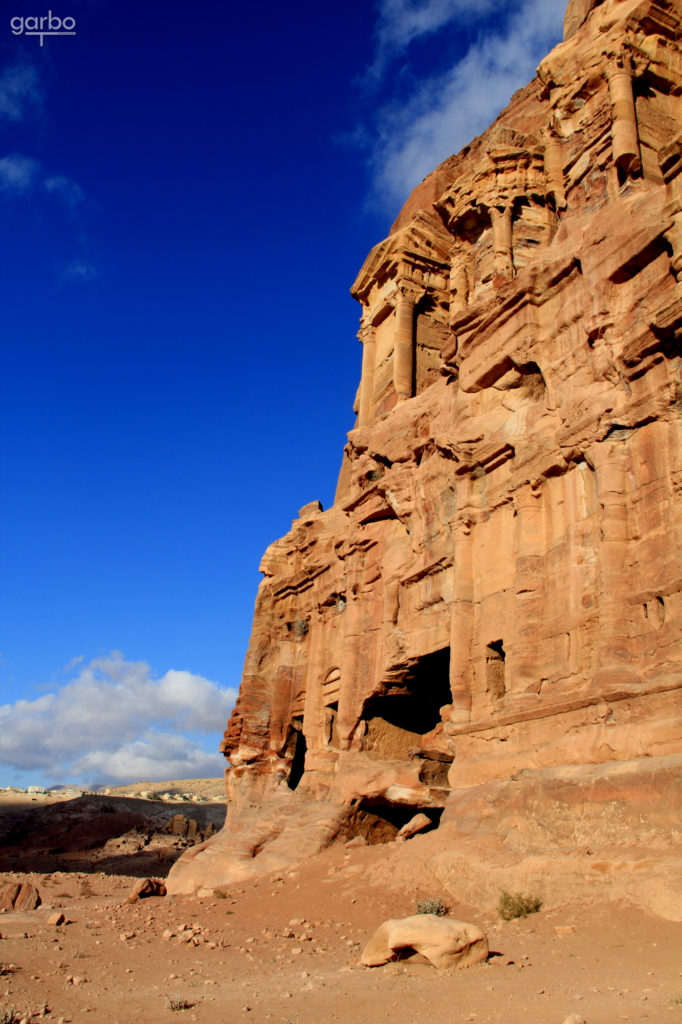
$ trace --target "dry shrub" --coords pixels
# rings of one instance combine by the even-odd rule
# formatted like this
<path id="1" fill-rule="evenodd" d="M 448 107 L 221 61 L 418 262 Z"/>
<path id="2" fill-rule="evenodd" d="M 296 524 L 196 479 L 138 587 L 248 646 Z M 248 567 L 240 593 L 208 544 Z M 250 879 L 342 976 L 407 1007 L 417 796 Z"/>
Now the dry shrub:
<path id="1" fill-rule="evenodd" d="M 447 915 L 449 907 L 439 898 L 426 898 L 416 902 L 415 909 L 417 914 L 428 914 L 438 916 L 443 916 Z"/>
<path id="2" fill-rule="evenodd" d="M 498 907 L 498 911 L 501 918 L 506 921 L 518 918 L 524 918 L 531 914 L 536 913 L 541 909 L 542 902 L 538 896 L 526 895 L 519 893 L 510 893 L 503 889 L 500 895 Z"/>

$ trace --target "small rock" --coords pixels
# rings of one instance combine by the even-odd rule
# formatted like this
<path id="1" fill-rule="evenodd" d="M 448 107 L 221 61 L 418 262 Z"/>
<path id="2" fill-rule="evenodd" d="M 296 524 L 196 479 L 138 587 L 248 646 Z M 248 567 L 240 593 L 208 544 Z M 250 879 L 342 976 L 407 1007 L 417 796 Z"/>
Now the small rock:
<path id="1" fill-rule="evenodd" d="M 433 823 L 429 817 L 423 813 L 418 813 L 399 830 L 396 838 L 401 839 L 408 839 L 420 832 L 424 831 L 433 827 Z"/>
<path id="2" fill-rule="evenodd" d="M 581 1015 L 577 1014 L 572 1014 L 563 1020 L 563 1024 L 588 1024 L 585 1020 Z"/>
<path id="3" fill-rule="evenodd" d="M 153 878 L 148 878 L 144 879 L 140 879 L 134 886 L 127 898 L 127 903 L 133 903 L 141 899 L 153 896 L 157 896 L 161 897 L 166 895 L 166 887 L 163 881 Z"/>
<path id="4" fill-rule="evenodd" d="M 565 926 L 555 926 L 555 933 L 559 936 L 567 936 L 575 932 L 575 927 L 572 925 Z"/>
<path id="5" fill-rule="evenodd" d="M 55 912 L 48 917 L 47 922 L 48 925 L 56 927 L 65 923 L 65 917 L 63 913 L 59 912 Z"/>

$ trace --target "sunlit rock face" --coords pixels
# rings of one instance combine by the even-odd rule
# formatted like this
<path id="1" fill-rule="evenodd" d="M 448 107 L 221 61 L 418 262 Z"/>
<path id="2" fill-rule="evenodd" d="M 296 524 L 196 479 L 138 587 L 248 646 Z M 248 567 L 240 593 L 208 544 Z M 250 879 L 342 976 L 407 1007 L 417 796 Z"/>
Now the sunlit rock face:
<path id="1" fill-rule="evenodd" d="M 444 824 L 462 789 L 503 783 L 516 773 L 682 755 L 681 705 L 682 667 L 681 363 L 682 289 L 682 0 L 570 0 L 565 38 L 485 134 L 437 168 L 412 194 L 387 239 L 371 250 L 351 290 L 361 305 L 362 368 L 354 429 L 349 433 L 334 506 L 305 505 L 288 534 L 267 549 L 239 698 L 224 739 L 230 812 L 224 833 L 171 872 L 169 891 L 209 890 L 220 881 L 260 869 L 244 836 L 244 814 L 272 822 L 252 845 L 256 853 L 293 826 L 299 808 L 326 802 L 306 834 L 313 846 L 337 834 L 390 837 L 419 810 Z M 241 852 L 235 854 L 234 829 L 241 829 Z"/>

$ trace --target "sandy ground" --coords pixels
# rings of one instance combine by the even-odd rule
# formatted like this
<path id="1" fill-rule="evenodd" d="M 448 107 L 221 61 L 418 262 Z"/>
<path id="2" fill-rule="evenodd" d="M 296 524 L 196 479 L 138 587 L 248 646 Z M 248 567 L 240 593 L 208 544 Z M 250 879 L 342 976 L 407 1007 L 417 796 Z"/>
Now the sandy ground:
<path id="1" fill-rule="evenodd" d="M 682 924 L 670 923 L 624 905 L 592 902 L 558 908 L 507 924 L 472 907 L 452 906 L 452 915 L 479 924 L 488 932 L 492 954 L 487 964 L 448 974 L 424 965 L 399 963 L 369 970 L 358 965 L 361 948 L 382 920 L 413 914 L 416 899 L 441 895 L 391 865 L 400 863 L 387 846 L 345 847 L 338 844 L 297 870 L 229 887 L 220 899 L 152 898 L 129 905 L 125 901 L 135 875 L 103 873 L 93 864 L 81 872 L 1 873 L 0 883 L 13 879 L 32 881 L 42 893 L 43 906 L 30 914 L 0 914 L 0 1019 L 12 1009 L 19 1019 L 128 1024 L 181 1020 L 227 1024 L 240 1020 L 289 1024 L 399 1020 L 420 1024 L 468 1022 L 510 1024 L 560 1024 L 577 1013 L 589 1024 L 616 1024 L 621 1021 L 682 1022 Z M 48 907 L 62 910 L 69 922 L 59 927 L 47 925 Z M 385 882 L 366 881 L 386 864 Z M 403 864 L 410 844 L 403 844 Z"/>

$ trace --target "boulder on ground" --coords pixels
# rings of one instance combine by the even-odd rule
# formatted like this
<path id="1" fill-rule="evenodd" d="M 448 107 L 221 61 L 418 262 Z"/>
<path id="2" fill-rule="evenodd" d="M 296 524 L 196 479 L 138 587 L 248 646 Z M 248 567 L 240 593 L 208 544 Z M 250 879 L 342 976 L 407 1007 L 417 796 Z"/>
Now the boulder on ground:
<path id="1" fill-rule="evenodd" d="M 5 884 L 0 887 L 0 911 L 12 911 L 14 907 L 14 903 L 19 893 L 20 889 L 19 883 L 10 882 Z"/>
<path id="2" fill-rule="evenodd" d="M 452 919 L 438 917 L 434 915 L 416 915 L 402 919 L 392 919 L 385 922 L 379 927 L 363 951 L 361 962 L 364 966 L 380 966 L 398 959 L 403 959 L 414 953 L 418 953 L 436 967 L 441 969 L 458 968 L 485 961 L 488 956 L 488 939 L 484 932 L 475 925 Z"/>
<path id="3" fill-rule="evenodd" d="M 29 883 L 22 883 L 10 882 L 0 887 L 0 911 L 30 911 L 36 909 L 42 902 L 38 890 Z"/>
<path id="4" fill-rule="evenodd" d="M 406 840 L 417 834 L 433 827 L 433 821 L 425 814 L 420 812 L 412 818 L 401 828 L 397 834 L 396 839 L 401 840 Z"/>
<path id="5" fill-rule="evenodd" d="M 166 895 L 166 887 L 164 882 L 159 879 L 150 878 L 140 879 L 133 887 L 127 898 L 127 903 L 133 903 L 141 899 L 153 896 L 157 896 L 161 897 Z"/>

